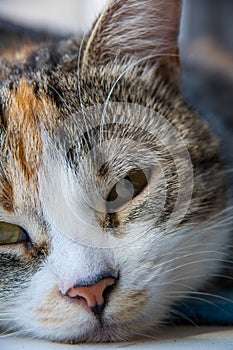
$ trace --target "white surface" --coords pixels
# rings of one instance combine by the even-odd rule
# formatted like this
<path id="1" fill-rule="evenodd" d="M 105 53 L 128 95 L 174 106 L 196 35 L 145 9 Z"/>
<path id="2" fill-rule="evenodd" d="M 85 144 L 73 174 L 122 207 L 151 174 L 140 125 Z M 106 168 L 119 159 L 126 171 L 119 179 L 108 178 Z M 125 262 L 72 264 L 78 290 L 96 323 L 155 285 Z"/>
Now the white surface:
<path id="1" fill-rule="evenodd" d="M 83 344 L 72 345 L 55 343 L 23 337 L 16 337 L 0 338 L 0 349 L 3 350 L 75 350 L 86 350 L 91 349 L 95 350 L 102 349 L 126 349 L 135 350 L 133 349 L 174 350 L 179 349 L 191 350 L 198 349 L 203 350 L 207 349 L 216 350 L 233 350 L 233 327 L 197 327 L 191 326 L 189 327 L 176 327 L 162 330 L 157 337 L 155 335 L 154 339 L 149 339 L 143 338 L 133 342 L 117 343 Z"/>

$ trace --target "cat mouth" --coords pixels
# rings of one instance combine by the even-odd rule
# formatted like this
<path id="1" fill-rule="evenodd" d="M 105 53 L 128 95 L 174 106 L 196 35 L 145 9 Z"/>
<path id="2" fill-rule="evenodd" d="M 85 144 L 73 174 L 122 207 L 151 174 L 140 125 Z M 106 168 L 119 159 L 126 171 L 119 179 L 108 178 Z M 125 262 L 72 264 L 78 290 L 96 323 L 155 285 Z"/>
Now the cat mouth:
<path id="1" fill-rule="evenodd" d="M 69 303 L 76 307 L 80 307 L 82 312 L 84 312 L 88 314 L 94 322 L 93 328 L 88 330 L 87 332 L 77 338 L 75 337 L 68 342 L 72 344 L 83 342 L 109 342 L 122 341 L 127 340 L 130 330 L 130 323 L 126 321 L 123 324 L 111 318 L 104 312 L 100 315 L 94 314 L 91 310 L 86 304 L 85 300 L 81 297 L 77 297 L 72 299 L 67 296 L 62 296 Z M 108 303 L 104 306 L 106 307 L 106 312 L 108 307 Z"/>

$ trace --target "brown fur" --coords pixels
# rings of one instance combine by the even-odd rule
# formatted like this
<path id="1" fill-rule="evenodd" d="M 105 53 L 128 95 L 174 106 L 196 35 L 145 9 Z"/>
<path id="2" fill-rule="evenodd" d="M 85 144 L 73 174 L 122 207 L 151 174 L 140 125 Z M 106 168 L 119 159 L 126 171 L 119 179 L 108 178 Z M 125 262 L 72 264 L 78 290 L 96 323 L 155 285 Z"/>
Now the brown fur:
<path id="1" fill-rule="evenodd" d="M 4 61 L 5 60 L 12 60 L 13 63 L 14 61 L 14 64 L 21 63 L 25 63 L 25 62 L 29 56 L 30 55 L 35 51 L 36 47 L 37 46 L 33 43 L 29 43 L 22 45 L 16 49 L 15 47 L 5 48 L 5 49 L 1 51 L 1 55 L 0 62 Z"/>
<path id="2" fill-rule="evenodd" d="M 13 204 L 13 187 L 9 179 L 8 180 L 3 172 L 0 177 L 0 202 L 5 210 L 9 212 L 13 212 L 14 205 Z"/>

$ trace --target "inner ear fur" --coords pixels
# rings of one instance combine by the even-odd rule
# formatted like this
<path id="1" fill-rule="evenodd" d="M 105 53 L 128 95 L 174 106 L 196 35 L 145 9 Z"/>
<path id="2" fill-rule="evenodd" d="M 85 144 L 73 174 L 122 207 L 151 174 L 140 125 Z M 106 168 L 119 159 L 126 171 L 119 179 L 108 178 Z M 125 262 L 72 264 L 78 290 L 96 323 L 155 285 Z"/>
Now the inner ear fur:
<path id="1" fill-rule="evenodd" d="M 180 0 L 112 0 L 106 6 L 95 23 L 92 30 L 83 55 L 83 70 L 90 65 L 104 65 L 114 60 L 121 59 L 135 59 L 147 64 L 154 65 L 164 68 L 179 63 L 178 37 L 179 33 L 181 5 Z"/>

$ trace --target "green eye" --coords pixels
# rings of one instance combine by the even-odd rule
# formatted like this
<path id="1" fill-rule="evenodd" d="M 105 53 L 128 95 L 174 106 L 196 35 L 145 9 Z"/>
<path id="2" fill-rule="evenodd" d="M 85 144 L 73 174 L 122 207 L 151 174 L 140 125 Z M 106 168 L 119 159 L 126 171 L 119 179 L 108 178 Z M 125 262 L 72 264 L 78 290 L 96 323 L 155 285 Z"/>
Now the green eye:
<path id="1" fill-rule="evenodd" d="M 107 198 L 108 205 L 108 209 L 111 211 L 120 207 L 121 205 L 125 204 L 131 200 L 143 191 L 143 190 L 148 184 L 147 176 L 146 176 L 145 172 L 140 169 L 133 169 L 120 181 L 114 185 Z"/>
<path id="2" fill-rule="evenodd" d="M 12 224 L 1 222 L 0 223 L 0 245 L 18 243 L 29 240 L 28 239 L 28 236 L 26 232 L 20 227 Z"/>

